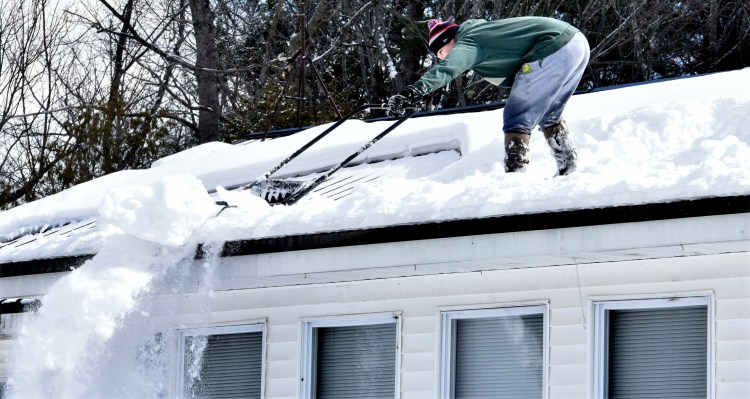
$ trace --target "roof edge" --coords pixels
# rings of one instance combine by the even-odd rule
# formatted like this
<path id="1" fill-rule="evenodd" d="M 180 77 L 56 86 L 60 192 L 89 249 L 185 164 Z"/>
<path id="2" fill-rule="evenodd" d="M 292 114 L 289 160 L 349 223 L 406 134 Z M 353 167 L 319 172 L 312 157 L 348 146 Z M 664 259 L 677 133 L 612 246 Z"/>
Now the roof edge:
<path id="1" fill-rule="evenodd" d="M 561 211 L 498 216 L 474 219 L 464 219 L 400 225 L 363 229 L 244 240 L 226 241 L 220 256 L 224 257 L 254 255 L 259 254 L 339 247 L 467 236 L 602 225 L 746 213 L 750 213 L 750 195 L 739 196 L 707 197 L 669 202 L 616 206 L 601 208 L 587 208 Z M 201 258 L 204 254 L 200 246 L 196 257 Z"/>
<path id="2" fill-rule="evenodd" d="M 93 253 L 92 254 L 81 255 L 62 257 L 22 261 L 0 264 L 0 278 L 42 274 L 62 272 L 69 272 L 79 267 L 88 260 L 94 257 Z"/>
<path id="3" fill-rule="evenodd" d="M 580 209 L 526 214 L 508 215 L 471 219 L 464 219 L 389 226 L 364 229 L 314 233 L 288 236 L 226 241 L 219 256 L 230 257 L 316 249 L 457 237 L 603 225 L 746 213 L 750 213 L 750 194 L 736 196 L 706 197 L 667 202 Z M 23 261 L 0 264 L 0 278 L 70 271 L 80 266 L 95 255 L 90 254 L 55 258 Z M 199 245 L 196 252 L 196 260 L 206 256 L 203 246 Z"/>

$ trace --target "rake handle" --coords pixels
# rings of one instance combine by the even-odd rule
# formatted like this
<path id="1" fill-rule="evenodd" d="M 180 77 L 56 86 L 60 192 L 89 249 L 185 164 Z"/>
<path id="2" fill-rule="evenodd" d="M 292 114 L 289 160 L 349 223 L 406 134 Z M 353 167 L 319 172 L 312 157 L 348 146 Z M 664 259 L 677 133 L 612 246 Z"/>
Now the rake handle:
<path id="1" fill-rule="evenodd" d="M 417 112 L 417 109 L 411 109 L 400 117 L 397 121 L 392 124 L 386 129 L 374 138 L 365 144 L 337 165 L 316 179 L 310 184 L 303 189 L 293 194 L 282 202 L 285 205 L 292 205 L 325 181 L 335 172 L 349 164 L 354 159 L 404 122 Z"/>
<path id="2" fill-rule="evenodd" d="M 368 109 L 383 109 L 385 105 L 379 104 L 364 104 L 354 109 L 323 132 L 298 149 L 289 156 L 283 160 L 277 165 L 262 176 L 251 183 L 248 184 L 241 187 L 240 190 L 249 189 L 263 182 L 268 180 L 270 176 L 287 164 L 320 140 L 327 135 L 357 114 Z"/>

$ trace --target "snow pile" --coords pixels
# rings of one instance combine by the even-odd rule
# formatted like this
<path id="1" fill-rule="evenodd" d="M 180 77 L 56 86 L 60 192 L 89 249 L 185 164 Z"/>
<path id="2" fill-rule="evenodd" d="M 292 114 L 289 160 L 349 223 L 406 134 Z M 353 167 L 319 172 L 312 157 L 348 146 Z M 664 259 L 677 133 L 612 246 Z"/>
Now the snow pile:
<path id="1" fill-rule="evenodd" d="M 193 233 L 210 217 L 214 216 L 218 210 L 197 179 L 186 176 L 171 176 L 157 180 L 150 186 L 136 186 L 112 191 L 104 200 L 100 218 L 122 232 L 109 237 L 96 256 L 58 281 L 44 297 L 42 306 L 31 322 L 24 325 L 16 341 L 18 352 L 9 370 L 9 398 L 49 398 L 160 397 L 166 390 L 168 349 L 164 347 L 169 340 L 162 334 L 175 326 L 175 321 L 151 319 L 152 308 L 156 307 L 154 294 L 178 287 L 193 261 L 197 242 Z"/>

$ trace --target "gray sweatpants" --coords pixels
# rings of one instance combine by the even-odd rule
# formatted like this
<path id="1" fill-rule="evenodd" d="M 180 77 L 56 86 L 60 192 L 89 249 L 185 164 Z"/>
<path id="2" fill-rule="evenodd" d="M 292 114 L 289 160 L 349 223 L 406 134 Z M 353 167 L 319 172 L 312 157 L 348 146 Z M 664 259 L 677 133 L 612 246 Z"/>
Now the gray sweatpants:
<path id="1" fill-rule="evenodd" d="M 524 65 L 516 76 L 503 112 L 504 122 L 503 131 L 508 132 L 531 132 L 534 127 L 538 125 L 542 130 L 560 121 L 565 106 L 572 95 L 581 79 L 589 59 L 589 45 L 584 35 L 579 32 L 564 46 L 559 50 L 547 57 Z"/>

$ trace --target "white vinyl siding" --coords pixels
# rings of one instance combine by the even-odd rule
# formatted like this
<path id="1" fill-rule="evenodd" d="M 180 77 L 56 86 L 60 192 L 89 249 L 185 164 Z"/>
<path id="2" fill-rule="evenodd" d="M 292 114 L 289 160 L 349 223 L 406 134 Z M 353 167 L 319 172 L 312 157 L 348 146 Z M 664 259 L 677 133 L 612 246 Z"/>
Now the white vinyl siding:
<path id="1" fill-rule="evenodd" d="M 442 398 L 544 398 L 545 382 L 544 370 L 545 358 L 545 306 L 448 312 L 443 313 L 443 317 L 442 394 Z"/>
<path id="2" fill-rule="evenodd" d="M 703 298 L 682 298 L 684 299 L 629 301 L 609 304 L 599 303 L 597 330 L 600 336 L 597 342 L 597 367 L 603 368 L 597 372 L 598 385 L 596 397 L 615 399 L 632 398 L 687 399 L 709 397 L 709 354 L 709 311 L 708 300 Z"/>
<path id="3" fill-rule="evenodd" d="M 709 323 L 712 327 L 714 360 L 711 364 L 713 399 L 741 399 L 750 398 L 750 330 L 750 313 L 748 289 L 750 282 L 749 253 L 706 255 L 623 263 L 615 262 L 460 273 L 327 284 L 316 284 L 260 289 L 241 289 L 218 292 L 211 317 L 214 323 L 234 323 L 268 317 L 264 390 L 265 399 L 302 399 L 300 366 L 304 363 L 302 352 L 302 321 L 329 319 L 323 315 L 360 314 L 368 315 L 390 313 L 395 309 L 404 311 L 399 323 L 399 348 L 397 386 L 402 399 L 431 399 L 440 397 L 440 347 L 442 340 L 439 314 L 452 310 L 491 308 L 538 304 L 541 297 L 548 303 L 545 333 L 545 388 L 549 399 L 592 398 L 591 358 L 596 318 L 587 302 L 640 299 L 647 293 L 668 293 L 672 296 L 706 297 L 713 293 Z M 251 257 L 223 258 L 225 269 L 239 270 L 255 258 Z M 0 341 L 0 360 L 4 354 L 4 341 Z M 0 365 L 0 382 L 4 374 Z"/>
<path id="4" fill-rule="evenodd" d="M 263 331 L 262 326 L 235 326 L 226 328 L 216 328 L 200 333 L 193 332 L 183 335 L 182 349 L 183 357 L 182 373 L 184 380 L 182 392 L 184 397 L 193 398 L 262 398 L 263 362 Z M 189 365 L 194 355 L 184 348 L 195 346 L 193 340 L 203 340 L 198 346 L 205 345 L 200 358 L 200 371 L 197 379 L 190 379 Z"/>
<path id="5" fill-rule="evenodd" d="M 355 320 L 349 320 L 343 323 L 336 322 L 332 326 L 325 322 L 307 323 L 306 333 L 307 339 L 305 372 L 308 383 L 303 385 L 303 397 L 332 399 L 343 398 L 394 398 L 396 394 L 398 331 L 398 325 L 394 317 L 371 319 L 361 325 Z"/>

